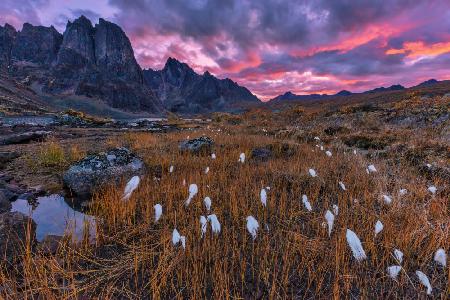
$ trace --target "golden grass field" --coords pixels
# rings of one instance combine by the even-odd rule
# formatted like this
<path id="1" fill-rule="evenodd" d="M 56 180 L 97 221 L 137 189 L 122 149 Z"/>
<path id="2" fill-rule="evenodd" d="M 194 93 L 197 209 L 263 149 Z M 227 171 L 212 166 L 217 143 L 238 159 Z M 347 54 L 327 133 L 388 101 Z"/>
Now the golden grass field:
<path id="1" fill-rule="evenodd" d="M 448 299 L 450 292 L 450 269 L 442 267 L 433 260 L 436 249 L 450 249 L 449 183 L 445 177 L 421 175 L 414 166 L 401 157 L 393 163 L 382 155 L 370 155 L 357 149 L 356 154 L 348 147 L 321 133 L 324 127 L 319 126 L 295 133 L 295 126 L 281 129 L 277 120 L 291 121 L 303 110 L 291 110 L 281 117 L 262 111 L 245 114 L 243 123 L 235 125 L 220 119 L 200 129 L 162 134 L 134 132 L 111 136 L 103 147 L 127 146 L 143 158 L 149 170 L 127 202 L 122 200 L 124 187 L 129 178 L 124 178 L 121 185 L 105 187 L 97 192 L 89 206 L 89 212 L 98 217 L 95 243 L 89 244 L 87 236 L 81 244 L 62 243 L 54 256 L 33 251 L 26 242 L 20 263 L 13 267 L 2 266 L 0 276 L 1 294 L 4 299 L 203 299 L 366 299 L 427 298 L 426 287 L 420 283 L 415 272 L 419 270 L 426 274 L 432 286 L 431 298 Z M 209 154 L 199 155 L 178 152 L 178 143 L 182 140 L 207 135 L 215 140 L 215 161 Z M 354 231 L 362 242 L 367 258 L 359 262 L 355 260 L 346 240 L 346 229 Z M 222 226 L 220 234 L 214 235 L 209 224 L 205 237 L 201 238 L 200 216 L 214 213 Z M 420 137 L 413 138 L 410 131 L 391 131 L 383 128 L 372 132 L 377 136 L 384 134 L 395 135 L 396 140 L 408 140 L 419 145 Z M 265 163 L 251 159 L 251 150 L 257 147 L 271 147 L 274 156 Z M 324 212 L 333 210 L 333 204 L 340 208 L 329 237 Z M 246 228 L 246 216 L 253 216 L 260 224 L 254 241 Z M 186 248 L 172 245 L 172 233 L 175 228 L 186 237 Z M 190 183 L 197 183 L 199 190 L 189 206 L 185 206 Z M 387 267 L 399 264 L 402 269 L 395 280 L 388 276 Z M 159 222 L 154 221 L 154 205 L 160 203 L 164 209 Z M 425 128 L 420 135 L 426 141 L 433 134 L 440 143 L 438 135 Z M 267 187 L 267 208 L 260 201 L 260 190 Z M 202 200 L 207 196 L 212 199 L 211 213 L 207 212 Z M 309 212 L 302 203 L 302 195 L 307 195 L 313 210 Z M 315 113 L 302 115 L 302 122 L 315 122 Z M 394 249 L 400 249 L 404 255 L 401 265 L 395 258 Z M 379 220 L 384 224 L 383 230 L 375 236 L 375 224 Z M 367 115 L 365 127 L 373 126 L 378 120 Z M 372 163 L 378 171 L 367 174 L 366 169 Z M 393 203 L 385 204 L 382 195 L 390 195 Z M 245 163 L 237 162 L 241 153 L 246 153 Z M 427 189 L 432 185 L 438 188 L 434 195 Z M 317 172 L 317 177 L 309 176 L 309 168 Z M 400 189 L 407 189 L 406 195 L 400 195 Z M 346 191 L 339 186 L 339 182 L 344 182 Z M 331 151 L 332 157 L 325 155 L 325 150 Z"/>

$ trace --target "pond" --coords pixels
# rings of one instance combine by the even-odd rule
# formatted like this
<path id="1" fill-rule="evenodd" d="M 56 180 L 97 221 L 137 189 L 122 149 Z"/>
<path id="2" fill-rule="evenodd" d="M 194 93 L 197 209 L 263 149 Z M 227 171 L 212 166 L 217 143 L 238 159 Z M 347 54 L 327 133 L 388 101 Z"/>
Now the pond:
<path id="1" fill-rule="evenodd" d="M 32 218 L 35 222 L 37 226 L 36 231 L 36 239 L 41 242 L 46 235 L 57 235 L 62 236 L 65 234 L 72 235 L 73 241 L 79 241 L 83 236 L 85 229 L 89 229 L 89 238 L 91 241 L 95 238 L 96 228 L 96 222 L 94 217 L 75 210 L 68 205 L 63 197 L 57 194 L 43 197 L 39 197 L 31 205 L 27 200 L 21 199 L 12 202 L 12 212 L 20 212 Z"/>

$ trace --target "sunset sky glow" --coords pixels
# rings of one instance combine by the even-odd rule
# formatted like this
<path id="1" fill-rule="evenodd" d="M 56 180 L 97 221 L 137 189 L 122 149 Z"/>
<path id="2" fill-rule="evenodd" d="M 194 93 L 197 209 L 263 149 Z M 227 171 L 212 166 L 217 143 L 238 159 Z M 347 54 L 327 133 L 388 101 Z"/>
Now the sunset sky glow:
<path id="1" fill-rule="evenodd" d="M 450 0 L 413 1 L 409 0 L 362 0 L 358 1 L 340 0 L 295 1 L 279 0 L 133 0 L 2 0 L 0 4 L 0 24 L 8 23 L 20 30 L 24 21 L 36 25 L 54 25 L 58 31 L 63 33 L 67 20 L 72 20 L 83 14 L 95 23 L 102 17 L 121 26 L 130 39 L 137 59 L 143 68 L 161 69 L 169 56 L 187 63 L 200 74 L 207 70 L 220 78 L 228 77 L 249 89 L 261 99 L 266 100 L 289 91 L 299 94 L 322 93 L 334 93 L 344 89 L 356 92 L 394 84 L 410 86 L 431 78 L 450 80 Z"/>

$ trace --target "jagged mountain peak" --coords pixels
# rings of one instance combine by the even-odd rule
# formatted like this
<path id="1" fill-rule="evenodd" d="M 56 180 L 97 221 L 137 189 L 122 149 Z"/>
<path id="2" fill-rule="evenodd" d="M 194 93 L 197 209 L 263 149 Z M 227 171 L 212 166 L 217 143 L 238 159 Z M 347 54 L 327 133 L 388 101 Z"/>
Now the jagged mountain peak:
<path id="1" fill-rule="evenodd" d="M 82 15 L 77 18 L 73 20 L 73 22 L 68 21 L 68 24 L 75 24 L 84 26 L 93 28 L 93 26 L 91 20 L 83 15 Z"/>
<path id="2" fill-rule="evenodd" d="M 170 56 L 166 62 L 163 69 L 158 71 L 150 69 L 144 71 L 144 77 L 147 84 L 161 100 L 167 109 L 174 112 L 187 113 L 192 113 L 229 110 L 239 102 L 245 103 L 252 102 L 259 102 L 259 99 L 255 96 L 247 89 L 238 85 L 230 79 L 218 79 L 207 70 L 201 75 L 197 74 L 190 66 Z"/>
<path id="3" fill-rule="evenodd" d="M 171 73 L 175 72 L 179 73 L 180 72 L 191 73 L 195 73 L 195 72 L 189 65 L 174 58 L 173 57 L 169 57 L 166 62 L 163 68 L 163 70 L 173 72 Z"/>

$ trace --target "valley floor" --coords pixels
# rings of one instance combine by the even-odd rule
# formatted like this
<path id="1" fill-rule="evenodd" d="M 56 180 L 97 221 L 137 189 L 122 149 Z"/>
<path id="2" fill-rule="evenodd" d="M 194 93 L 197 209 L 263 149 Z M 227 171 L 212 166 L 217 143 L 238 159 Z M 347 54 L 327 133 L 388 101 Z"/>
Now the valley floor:
<path id="1" fill-rule="evenodd" d="M 68 239 L 60 239 L 54 252 L 40 251 L 29 237 L 12 262 L 2 262 L 0 272 L 0 292 L 3 298 L 83 299 L 90 298 L 169 299 L 205 298 L 218 299 L 239 298 L 250 299 L 357 298 L 368 299 L 391 298 L 426 298 L 428 293 L 437 299 L 446 299 L 450 293 L 448 260 L 441 257 L 450 249 L 450 170 L 449 99 L 437 97 L 426 102 L 413 98 L 388 104 L 306 107 L 294 105 L 277 112 L 261 109 L 239 115 L 215 114 L 210 122 L 172 121 L 171 130 L 164 132 L 150 132 L 143 128 L 89 127 L 84 129 L 64 126 L 40 129 L 53 132 L 44 141 L 2 146 L 1 152 L 16 152 L 18 157 L 4 164 L 0 178 L 6 186 L 36 187 L 48 194 L 71 195 L 63 188 L 62 176 L 69 166 L 86 155 L 125 146 L 144 160 L 146 171 L 128 200 L 124 200 L 124 191 L 130 178 L 123 178 L 120 184 L 107 185 L 97 191 L 91 200 L 75 206 L 96 218 L 95 236 L 89 238 L 87 232 L 81 242 L 74 244 Z M 207 135 L 215 141 L 212 148 L 196 154 L 179 151 L 179 142 Z M 4 134 L 14 131 L 35 129 L 15 127 L 4 129 Z M 154 208 L 158 203 L 162 208 L 161 216 Z"/>

